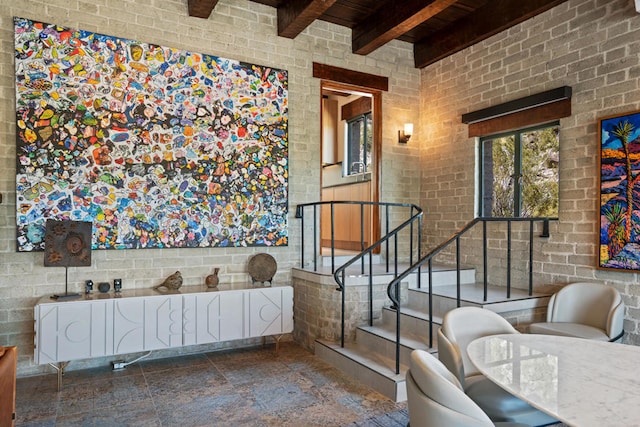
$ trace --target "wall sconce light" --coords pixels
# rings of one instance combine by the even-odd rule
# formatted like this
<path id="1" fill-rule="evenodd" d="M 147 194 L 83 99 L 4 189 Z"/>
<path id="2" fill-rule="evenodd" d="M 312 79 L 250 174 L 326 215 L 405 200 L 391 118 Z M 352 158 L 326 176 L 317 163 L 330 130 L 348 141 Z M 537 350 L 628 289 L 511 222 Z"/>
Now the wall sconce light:
<path id="1" fill-rule="evenodd" d="M 404 125 L 404 129 L 398 131 L 399 139 L 399 143 L 407 143 L 413 133 L 413 124 L 411 123 L 405 123 Z"/>

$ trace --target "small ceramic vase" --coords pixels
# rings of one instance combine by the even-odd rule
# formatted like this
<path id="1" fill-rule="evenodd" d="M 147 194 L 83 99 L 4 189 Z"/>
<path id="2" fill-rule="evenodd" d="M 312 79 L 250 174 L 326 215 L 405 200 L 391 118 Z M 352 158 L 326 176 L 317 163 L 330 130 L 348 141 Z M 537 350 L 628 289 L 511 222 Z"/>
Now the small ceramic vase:
<path id="1" fill-rule="evenodd" d="M 218 271 L 219 273 L 219 268 L 214 268 L 214 270 L 213 274 L 207 276 L 205 282 L 207 287 L 210 288 L 215 288 L 218 286 L 219 282 Z"/>

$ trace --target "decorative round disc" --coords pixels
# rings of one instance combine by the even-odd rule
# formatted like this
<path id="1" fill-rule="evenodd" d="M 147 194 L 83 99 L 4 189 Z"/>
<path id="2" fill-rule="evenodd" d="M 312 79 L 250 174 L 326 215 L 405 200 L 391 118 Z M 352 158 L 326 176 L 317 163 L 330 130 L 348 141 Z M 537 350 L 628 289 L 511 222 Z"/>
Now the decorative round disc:
<path id="1" fill-rule="evenodd" d="M 68 252 L 72 255 L 77 255 L 81 252 L 84 247 L 84 244 L 82 238 L 76 234 L 70 234 L 67 238 L 65 244 Z"/>
<path id="2" fill-rule="evenodd" d="M 248 271 L 251 277 L 254 282 L 271 282 L 271 281 L 277 270 L 277 264 L 274 258 L 270 255 L 265 253 L 254 255 L 250 260 L 248 266 Z"/>

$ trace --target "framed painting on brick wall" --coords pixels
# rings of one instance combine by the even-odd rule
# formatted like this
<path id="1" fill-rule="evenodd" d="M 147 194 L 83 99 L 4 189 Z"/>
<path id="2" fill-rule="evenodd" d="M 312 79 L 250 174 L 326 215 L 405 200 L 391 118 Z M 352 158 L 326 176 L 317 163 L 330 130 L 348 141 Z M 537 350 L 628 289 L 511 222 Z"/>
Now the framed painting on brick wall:
<path id="1" fill-rule="evenodd" d="M 288 244 L 288 74 L 285 70 L 30 20 L 14 17 L 15 42 L 17 246 L 19 251 L 43 250 L 46 219 L 93 222 L 92 245 L 94 249 L 275 246 Z"/>
<path id="2" fill-rule="evenodd" d="M 632 271 L 640 271 L 640 110 L 599 119 L 599 208 L 600 222 L 598 264 L 598 268 Z"/>

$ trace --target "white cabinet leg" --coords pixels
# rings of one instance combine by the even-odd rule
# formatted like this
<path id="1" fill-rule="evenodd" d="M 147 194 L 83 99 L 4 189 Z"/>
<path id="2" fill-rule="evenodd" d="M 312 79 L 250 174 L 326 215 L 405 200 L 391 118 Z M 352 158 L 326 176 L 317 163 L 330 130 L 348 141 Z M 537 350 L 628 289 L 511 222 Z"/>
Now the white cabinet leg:
<path id="1" fill-rule="evenodd" d="M 68 362 L 58 362 L 58 364 L 57 365 L 52 363 L 48 364 L 58 371 L 57 372 L 57 391 L 61 391 L 62 385 L 62 378 L 64 374 L 64 370 L 66 367 L 70 362 L 66 361 Z"/>

